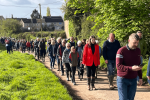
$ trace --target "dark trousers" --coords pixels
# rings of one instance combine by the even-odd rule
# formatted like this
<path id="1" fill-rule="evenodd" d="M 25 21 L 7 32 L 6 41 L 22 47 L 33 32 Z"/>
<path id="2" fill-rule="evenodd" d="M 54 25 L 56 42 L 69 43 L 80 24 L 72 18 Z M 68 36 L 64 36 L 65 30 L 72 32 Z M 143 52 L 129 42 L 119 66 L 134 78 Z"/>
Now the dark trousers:
<path id="1" fill-rule="evenodd" d="M 7 46 L 6 49 L 7 49 L 7 53 L 11 54 L 10 53 L 10 46 Z"/>
<path id="2" fill-rule="evenodd" d="M 27 48 L 23 47 L 22 50 L 22 54 L 24 52 L 25 54 L 25 49 Z"/>
<path id="3" fill-rule="evenodd" d="M 45 50 L 40 50 L 40 56 L 45 58 L 46 50 L 44 49 Z"/>
<path id="4" fill-rule="evenodd" d="M 51 61 L 50 62 L 50 67 L 52 68 L 53 67 L 54 69 L 55 60 L 55 56 L 50 56 Z"/>
<path id="5" fill-rule="evenodd" d="M 72 77 L 71 72 L 71 68 L 69 63 L 65 63 L 66 70 L 66 74 L 68 78 L 69 76 L 69 71 L 70 73 L 70 77 Z"/>
<path id="6" fill-rule="evenodd" d="M 27 49 L 30 53 L 30 47 L 27 47 Z"/>
<path id="7" fill-rule="evenodd" d="M 75 78 L 76 66 L 72 66 L 71 68 L 72 76 L 72 81 L 75 82 Z"/>
<path id="8" fill-rule="evenodd" d="M 92 77 L 90 76 L 95 77 L 96 66 L 94 64 L 94 62 L 92 66 L 86 66 L 87 72 L 87 77 Z"/>
<path id="9" fill-rule="evenodd" d="M 60 66 L 62 74 L 64 73 L 64 66 L 62 64 L 62 60 L 60 60 L 60 65 L 57 66 Z"/>

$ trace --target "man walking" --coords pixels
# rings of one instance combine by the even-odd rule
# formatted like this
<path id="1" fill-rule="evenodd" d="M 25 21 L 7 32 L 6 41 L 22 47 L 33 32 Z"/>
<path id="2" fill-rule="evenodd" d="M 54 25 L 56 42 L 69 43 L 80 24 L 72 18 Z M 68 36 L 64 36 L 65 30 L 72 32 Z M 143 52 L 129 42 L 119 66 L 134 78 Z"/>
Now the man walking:
<path id="1" fill-rule="evenodd" d="M 115 76 L 116 62 L 115 64 L 116 60 L 116 54 L 119 48 L 120 48 L 120 44 L 119 41 L 115 40 L 115 35 L 112 33 L 109 34 L 109 39 L 104 42 L 103 47 L 103 56 L 105 60 L 105 62 L 107 65 L 107 70 L 109 85 L 109 87 L 111 90 L 115 88 L 115 86 L 113 84 L 114 74 Z"/>
<path id="2" fill-rule="evenodd" d="M 117 84 L 118 88 L 119 100 L 134 100 L 135 95 L 136 91 L 137 83 L 137 75 L 138 75 L 140 79 L 139 81 L 139 85 L 142 85 L 142 70 L 141 72 L 142 67 L 140 66 L 141 62 L 140 56 L 141 54 L 141 52 L 139 48 L 137 48 L 138 46 L 139 40 L 139 36 L 136 34 L 134 33 L 130 35 L 129 38 L 128 42 L 130 42 L 127 45 L 119 49 L 116 56 L 117 75 Z"/>

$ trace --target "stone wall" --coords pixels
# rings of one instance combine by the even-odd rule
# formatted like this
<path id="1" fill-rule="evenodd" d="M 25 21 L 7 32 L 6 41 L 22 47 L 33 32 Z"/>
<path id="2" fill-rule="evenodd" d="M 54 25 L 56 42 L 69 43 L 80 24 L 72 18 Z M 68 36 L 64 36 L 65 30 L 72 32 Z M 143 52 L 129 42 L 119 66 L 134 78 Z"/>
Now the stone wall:
<path id="1" fill-rule="evenodd" d="M 69 35 L 69 20 L 65 20 L 64 23 L 65 27 L 64 27 L 66 35 L 67 38 L 71 37 Z"/>

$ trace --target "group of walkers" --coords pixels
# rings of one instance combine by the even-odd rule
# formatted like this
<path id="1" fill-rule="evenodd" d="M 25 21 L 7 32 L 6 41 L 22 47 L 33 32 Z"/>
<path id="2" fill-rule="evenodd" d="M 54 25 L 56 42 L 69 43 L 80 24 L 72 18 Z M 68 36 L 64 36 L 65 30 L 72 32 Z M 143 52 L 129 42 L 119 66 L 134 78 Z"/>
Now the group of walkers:
<path id="1" fill-rule="evenodd" d="M 107 75 L 109 84 L 109 88 L 112 90 L 118 87 L 119 100 L 134 100 L 137 84 L 142 86 L 142 73 L 141 68 L 142 70 L 143 56 L 146 54 L 147 48 L 144 41 L 142 37 L 142 33 L 143 32 L 139 31 L 136 33 L 134 33 L 129 36 L 128 42 L 126 46 L 122 47 L 120 45 L 119 41 L 115 39 L 115 35 L 112 33 L 110 33 L 108 39 L 104 42 L 102 51 L 101 48 L 98 44 L 99 44 L 99 40 L 96 40 L 95 36 L 90 36 L 90 38 L 88 39 L 83 39 L 82 41 L 75 39 L 75 41 L 73 37 L 71 37 L 68 39 L 62 39 L 60 36 L 56 41 L 54 37 L 48 40 L 44 39 L 40 40 L 38 37 L 35 41 L 31 40 L 30 42 L 23 39 L 21 40 L 14 40 L 14 45 L 13 47 L 11 39 L 5 39 L 1 38 L 1 42 L 6 44 L 7 52 L 11 53 L 10 52 L 10 48 L 16 48 L 18 51 L 20 47 L 23 53 L 26 49 L 29 51 L 35 52 L 35 56 L 38 60 L 41 59 L 44 63 L 45 59 L 46 54 L 49 57 L 50 61 L 50 69 L 55 69 L 54 64 L 55 66 L 55 60 L 57 60 L 58 71 L 61 71 L 61 75 L 64 76 L 64 66 L 65 68 L 66 77 L 67 81 L 71 80 L 74 85 L 76 85 L 75 78 L 76 69 L 78 72 L 78 78 L 82 79 L 83 77 L 84 70 L 84 66 L 86 67 L 87 75 L 87 85 L 88 90 L 96 90 L 95 84 L 95 80 L 97 77 L 97 69 L 100 64 L 100 56 L 103 55 L 105 62 L 107 65 Z M 114 85 L 113 82 L 115 75 L 116 67 L 117 69 L 117 86 Z M 147 72 L 147 77 L 149 81 L 150 79 L 150 59 L 149 62 Z"/>

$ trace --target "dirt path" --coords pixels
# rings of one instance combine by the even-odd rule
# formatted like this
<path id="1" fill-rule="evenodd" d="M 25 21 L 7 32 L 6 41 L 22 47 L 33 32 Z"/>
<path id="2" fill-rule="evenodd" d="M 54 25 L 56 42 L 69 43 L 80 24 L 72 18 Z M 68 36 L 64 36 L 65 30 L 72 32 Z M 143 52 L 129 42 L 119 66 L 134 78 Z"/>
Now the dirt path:
<path id="1" fill-rule="evenodd" d="M 76 71 L 76 85 L 74 86 L 71 81 L 67 81 L 66 78 L 66 73 L 65 76 L 61 76 L 61 72 L 56 70 L 59 67 L 55 66 L 55 69 L 50 70 L 57 76 L 58 76 L 62 84 L 65 85 L 65 86 L 68 90 L 70 95 L 72 96 L 74 100 L 117 100 L 119 99 L 118 95 L 118 91 L 117 88 L 114 90 L 109 90 L 108 87 L 108 81 L 106 76 L 107 76 L 106 72 L 104 71 L 98 71 L 98 78 L 96 80 L 95 87 L 99 89 L 94 91 L 89 91 L 87 88 L 86 72 L 84 73 L 84 77 L 82 78 L 84 78 L 81 82 L 78 78 L 77 73 Z M 137 88 L 136 97 L 135 95 L 135 100 L 150 100 L 150 87 L 148 86 L 140 86 Z M 50 66 L 50 62 L 48 57 L 46 57 L 45 62 L 46 63 L 44 63 L 47 68 L 51 67 Z M 116 83 L 116 77 L 114 83 L 115 85 Z"/>

